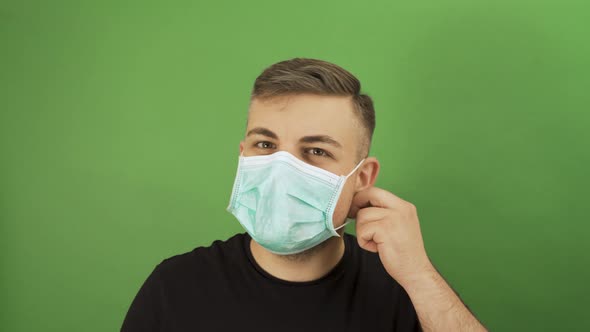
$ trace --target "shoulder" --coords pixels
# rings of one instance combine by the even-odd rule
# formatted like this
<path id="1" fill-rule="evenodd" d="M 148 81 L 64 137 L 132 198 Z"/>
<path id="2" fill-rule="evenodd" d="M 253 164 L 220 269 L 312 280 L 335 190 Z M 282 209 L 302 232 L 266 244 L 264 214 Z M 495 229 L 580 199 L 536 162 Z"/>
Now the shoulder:
<path id="1" fill-rule="evenodd" d="M 392 286 L 396 289 L 401 287 L 387 272 L 382 264 L 378 254 L 365 250 L 361 248 L 355 235 L 347 233 L 344 233 L 345 244 L 350 247 L 352 260 L 355 267 L 359 274 L 359 277 L 372 285 L 385 287 Z"/>
<path id="2" fill-rule="evenodd" d="M 351 255 L 356 272 L 355 278 L 360 285 L 366 285 L 359 287 L 363 290 L 365 298 L 370 298 L 377 302 L 381 301 L 390 305 L 395 306 L 390 310 L 397 310 L 402 312 L 406 319 L 416 318 L 416 314 L 412 302 L 404 288 L 392 277 L 388 274 L 380 260 L 378 253 L 374 253 L 361 248 L 355 235 L 345 233 L 345 243 L 351 247 Z"/>
<path id="3" fill-rule="evenodd" d="M 172 279 L 178 280 L 184 278 L 192 278 L 196 276 L 202 276 L 208 273 L 212 273 L 228 266 L 235 265 L 243 254 L 243 244 L 245 233 L 238 233 L 224 240 L 215 240 L 209 245 L 199 246 L 190 251 L 165 258 L 157 265 L 156 270 L 161 278 Z"/>

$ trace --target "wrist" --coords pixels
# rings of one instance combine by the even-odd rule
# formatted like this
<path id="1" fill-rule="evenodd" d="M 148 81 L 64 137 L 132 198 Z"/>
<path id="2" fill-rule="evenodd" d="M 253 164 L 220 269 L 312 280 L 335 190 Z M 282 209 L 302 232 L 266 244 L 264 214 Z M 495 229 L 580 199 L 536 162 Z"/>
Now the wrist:
<path id="1" fill-rule="evenodd" d="M 450 310 L 456 303 L 456 296 L 450 287 L 432 264 L 430 262 L 429 267 L 425 267 L 421 273 L 415 273 L 412 277 L 407 279 L 402 286 L 410 297 L 415 306 L 422 306 L 432 302 L 437 302 L 440 310 Z"/>
<path id="2" fill-rule="evenodd" d="M 437 281 L 440 277 L 438 272 L 428 258 L 427 256 L 416 270 L 410 275 L 409 275 L 402 280 L 399 280 L 400 285 L 409 293 L 414 292 L 412 291 L 423 289 L 430 288 L 437 283 Z"/>

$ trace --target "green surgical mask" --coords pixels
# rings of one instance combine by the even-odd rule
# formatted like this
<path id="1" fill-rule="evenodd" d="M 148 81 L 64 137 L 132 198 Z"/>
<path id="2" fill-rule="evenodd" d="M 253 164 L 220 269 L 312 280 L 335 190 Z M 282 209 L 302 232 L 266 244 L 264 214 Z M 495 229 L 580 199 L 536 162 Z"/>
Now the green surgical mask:
<path id="1" fill-rule="evenodd" d="M 240 155 L 238 167 L 229 205 L 226 209 L 234 215 L 252 238 L 262 246 L 271 252 L 282 255 L 299 253 L 315 246 L 333 236 L 340 236 L 336 231 L 347 224 L 350 220 L 337 228 L 333 227 L 333 216 L 336 205 L 347 178 L 355 172 L 364 160 L 363 158 L 348 175 L 338 175 L 304 162 L 284 150 L 272 154 L 246 157 Z"/>

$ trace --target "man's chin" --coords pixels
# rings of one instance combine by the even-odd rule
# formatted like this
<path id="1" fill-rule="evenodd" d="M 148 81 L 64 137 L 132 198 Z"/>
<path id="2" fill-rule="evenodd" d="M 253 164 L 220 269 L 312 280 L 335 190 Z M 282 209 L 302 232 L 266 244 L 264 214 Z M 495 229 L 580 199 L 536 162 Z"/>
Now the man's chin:
<path id="1" fill-rule="evenodd" d="M 330 243 L 334 241 L 334 237 L 331 237 L 315 246 L 308 249 L 299 253 L 283 255 L 275 254 L 283 259 L 290 261 L 299 262 L 303 262 L 309 260 L 314 257 L 325 249 Z"/>

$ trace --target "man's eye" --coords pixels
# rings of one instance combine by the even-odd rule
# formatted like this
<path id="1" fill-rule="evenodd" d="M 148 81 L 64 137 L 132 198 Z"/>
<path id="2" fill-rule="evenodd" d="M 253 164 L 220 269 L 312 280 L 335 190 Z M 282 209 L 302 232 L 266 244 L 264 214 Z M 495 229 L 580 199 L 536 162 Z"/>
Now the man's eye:
<path id="1" fill-rule="evenodd" d="M 276 146 L 272 143 L 267 141 L 261 141 L 263 142 L 258 142 L 256 145 L 256 147 L 263 149 L 268 149 L 273 148 Z"/>
<path id="2" fill-rule="evenodd" d="M 314 156 L 328 156 L 328 153 L 325 151 L 319 148 L 310 148 L 312 149 L 308 149 L 308 153 Z"/>

